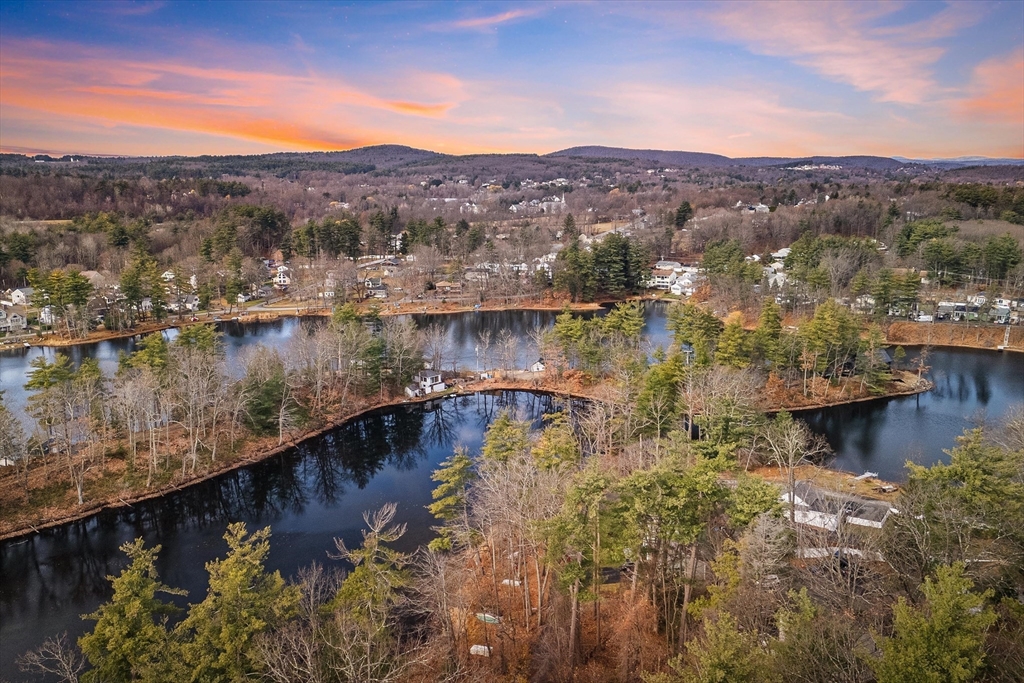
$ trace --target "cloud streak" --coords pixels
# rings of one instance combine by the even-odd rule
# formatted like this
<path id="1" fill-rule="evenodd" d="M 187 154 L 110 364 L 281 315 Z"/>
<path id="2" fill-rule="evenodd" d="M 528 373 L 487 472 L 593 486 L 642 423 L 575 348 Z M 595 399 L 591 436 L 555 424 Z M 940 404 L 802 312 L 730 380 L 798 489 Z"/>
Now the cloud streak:
<path id="1" fill-rule="evenodd" d="M 537 15 L 540 11 L 539 7 L 529 9 L 520 9 L 512 10 L 489 16 L 477 17 L 458 20 L 445 25 L 457 29 L 486 30 L 511 21 L 531 17 Z"/>
<path id="2" fill-rule="evenodd" d="M 368 137 L 335 131 L 364 129 L 358 110 L 376 110 L 408 117 L 441 118 L 455 103 L 391 99 L 361 90 L 339 79 L 310 74 L 303 75 L 202 66 L 172 61 L 129 61 L 66 44 L 38 44 L 7 41 L 0 50 L 0 88 L 4 104 L 42 112 L 77 115 L 110 122 L 206 132 L 307 149 L 337 149 L 365 143 Z M 458 83 L 441 77 L 433 82 Z"/>
<path id="3" fill-rule="evenodd" d="M 745 45 L 755 53 L 788 59 L 828 79 L 847 84 L 858 90 L 872 93 L 879 101 L 906 104 L 919 104 L 937 96 L 941 92 L 933 73 L 934 66 L 947 50 L 934 42 L 976 21 L 977 12 L 971 12 L 961 5 L 951 5 L 929 19 L 900 25 L 888 25 L 884 22 L 902 7 L 894 3 L 879 4 L 843 2 L 828 4 L 802 2 L 762 3 L 733 2 L 725 4 L 710 13 L 710 17 L 729 36 Z"/>

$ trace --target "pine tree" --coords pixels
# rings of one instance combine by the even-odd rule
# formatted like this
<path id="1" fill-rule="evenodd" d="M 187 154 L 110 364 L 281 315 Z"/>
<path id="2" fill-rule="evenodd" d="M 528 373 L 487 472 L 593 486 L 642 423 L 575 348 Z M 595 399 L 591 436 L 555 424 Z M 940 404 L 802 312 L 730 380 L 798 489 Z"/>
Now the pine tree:
<path id="1" fill-rule="evenodd" d="M 749 366 L 749 350 L 746 334 L 739 319 L 735 319 L 726 325 L 718 341 L 715 359 L 718 364 L 739 368 Z"/>
<path id="2" fill-rule="evenodd" d="M 529 446 L 528 435 L 528 423 L 514 420 L 507 411 L 503 410 L 492 423 L 486 432 L 481 453 L 482 458 L 486 461 L 499 462 L 506 462 L 516 454 L 526 451 Z"/>
<path id="3" fill-rule="evenodd" d="M 689 221 L 693 214 L 693 210 L 690 203 L 687 201 L 683 201 L 677 209 L 674 218 L 674 224 L 676 228 L 683 228 L 688 220 Z"/>
<path id="4" fill-rule="evenodd" d="M 108 577 L 114 589 L 113 597 L 96 611 L 83 618 L 97 621 L 93 630 L 79 639 L 79 645 L 93 668 L 82 679 L 88 682 L 147 680 L 159 680 L 173 654 L 165 619 L 179 610 L 175 606 L 156 597 L 157 593 L 184 595 L 184 591 L 173 589 L 159 582 L 155 565 L 160 545 L 147 549 L 140 538 L 121 546 L 121 550 L 130 558 L 131 564 L 116 577 Z"/>
<path id="5" fill-rule="evenodd" d="M 766 299 L 763 303 L 757 327 L 752 336 L 752 351 L 755 356 L 769 363 L 776 369 L 782 363 L 782 323 L 781 312 L 777 303 L 772 299 Z"/>
<path id="6" fill-rule="evenodd" d="M 894 608 L 894 635 L 880 642 L 882 657 L 873 665 L 879 683 L 964 683 L 973 680 L 984 664 L 985 654 L 984 646 L 986 630 L 996 621 L 996 614 L 987 603 L 992 594 L 991 590 L 981 595 L 971 592 L 973 582 L 963 576 L 963 565 L 937 567 L 935 578 L 927 577 L 921 588 L 926 603 L 918 610 L 901 597 Z"/>
<path id="7" fill-rule="evenodd" d="M 279 572 L 268 573 L 263 567 L 269 550 L 269 526 L 248 536 L 244 523 L 232 523 L 224 536 L 229 548 L 227 556 L 207 563 L 209 586 L 206 598 L 200 603 L 191 605 L 188 615 L 175 630 L 175 636 L 183 642 L 181 664 L 188 674 L 179 680 L 241 682 L 249 679 L 256 670 L 251 644 L 257 635 L 282 624 L 296 612 L 299 596 L 299 588 L 286 585 Z"/>
<path id="8" fill-rule="evenodd" d="M 452 550 L 454 546 L 454 531 L 451 524 L 460 520 L 465 528 L 468 528 L 468 488 L 476 475 L 473 469 L 473 462 L 465 448 L 460 446 L 456 448 L 453 455 L 441 463 L 441 467 L 433 472 L 431 478 L 440 484 L 432 490 L 433 503 L 427 506 L 431 514 L 446 524 L 433 529 L 438 532 L 438 537 L 432 540 L 428 547 L 432 550 Z"/>

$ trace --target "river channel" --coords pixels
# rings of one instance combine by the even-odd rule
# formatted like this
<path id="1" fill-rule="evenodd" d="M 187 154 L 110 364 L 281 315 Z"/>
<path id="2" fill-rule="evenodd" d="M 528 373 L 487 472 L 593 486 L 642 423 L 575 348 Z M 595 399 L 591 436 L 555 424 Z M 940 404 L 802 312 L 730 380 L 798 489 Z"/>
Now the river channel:
<path id="1" fill-rule="evenodd" d="M 95 609 L 111 592 L 106 576 L 118 573 L 125 563 L 118 545 L 138 536 L 163 547 L 158 566 L 165 583 L 188 589 L 191 602 L 202 600 L 206 577 L 203 564 L 226 550 L 221 537 L 229 521 L 245 521 L 251 529 L 269 525 L 274 529 L 268 566 L 290 576 L 313 561 L 331 564 L 334 537 L 358 543 L 363 512 L 390 501 L 399 502 L 399 518 L 410 528 L 399 549 L 412 550 L 429 538 L 432 521 L 424 506 L 430 501 L 431 473 L 459 442 L 474 451 L 494 413 L 507 406 L 524 419 L 538 420 L 544 412 L 557 409 L 548 398 L 522 392 L 506 392 L 493 395 L 482 394 L 375 411 L 279 456 L 172 494 L 0 545 L 0 680 L 21 680 L 14 657 L 64 629 L 76 637 L 89 625 L 78 617 Z M 937 349 L 927 359 L 935 390 L 919 395 L 800 413 L 813 429 L 825 435 L 836 453 L 834 467 L 855 472 L 876 471 L 885 479 L 900 481 L 906 459 L 928 464 L 941 460 L 963 429 L 1001 417 L 1012 404 L 1024 402 L 1024 355 L 965 349 Z M 523 311 L 472 313 L 417 317 L 417 324 L 444 324 L 459 367 L 472 368 L 478 360 L 481 330 L 510 330 L 517 337 L 517 366 L 524 367 L 536 353 L 529 341 L 531 328 L 550 326 L 556 313 Z M 245 346 L 257 343 L 280 346 L 300 329 L 303 322 L 295 318 L 260 324 L 221 323 L 229 364 Z M 0 353 L 0 382 L 7 404 L 18 413 L 24 411 L 24 378 L 32 358 L 56 350 L 36 348 Z M 114 372 L 119 354 L 134 349 L 135 339 L 121 339 L 61 349 L 77 362 L 94 356 L 106 373 Z M 647 306 L 645 332 L 651 345 L 668 344 L 664 306 Z"/>

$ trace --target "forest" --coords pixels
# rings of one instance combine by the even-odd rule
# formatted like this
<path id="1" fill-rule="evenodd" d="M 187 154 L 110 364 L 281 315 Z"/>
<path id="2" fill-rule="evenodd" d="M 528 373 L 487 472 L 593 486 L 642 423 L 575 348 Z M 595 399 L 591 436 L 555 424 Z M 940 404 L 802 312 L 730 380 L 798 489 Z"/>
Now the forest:
<path id="1" fill-rule="evenodd" d="M 50 671 L 69 681 L 191 680 L 356 681 L 480 680 L 707 681 L 904 681 L 905 671 L 925 671 L 932 680 L 1017 680 L 1022 669 L 1020 588 L 1024 566 L 1024 417 L 1019 408 L 1000 424 L 966 432 L 950 453 L 949 465 L 913 466 L 879 529 L 850 521 L 863 515 L 840 490 L 815 490 L 838 523 L 822 529 L 799 519 L 794 500 L 810 495 L 795 472 L 828 456 L 828 446 L 790 413 L 766 414 L 773 382 L 800 391 L 843 391 L 851 385 L 879 389 L 891 372 L 873 353 L 883 344 L 876 332 L 861 337 L 849 311 L 826 303 L 794 334 L 781 328 L 778 307 L 767 303 L 753 332 L 720 320 L 693 303 L 679 303 L 669 317 L 675 341 L 649 358 L 641 341 L 643 319 L 637 304 L 622 304 L 602 318 L 563 314 L 536 338 L 556 376 L 589 386 L 590 400 L 553 414 L 539 431 L 505 413 L 492 422 L 479 453 L 458 448 L 434 474 L 435 540 L 413 556 L 389 548 L 404 530 L 393 523 L 394 505 L 366 511 L 363 543 L 332 549 L 349 569 L 340 573 L 315 565 L 291 581 L 263 569 L 272 531 L 229 526 L 224 557 L 207 565 L 210 588 L 183 612 L 159 595 L 175 595 L 153 568 L 160 549 L 126 543 L 129 566 L 113 580 L 114 597 L 86 619 L 96 623 L 77 643 L 57 638 L 20 660 L 26 671 Z M 349 306 L 281 349 L 256 346 L 244 359 L 241 379 L 229 381 L 214 327 L 189 326 L 172 342 L 151 334 L 109 379 L 89 360 L 74 370 L 64 355 L 34 363 L 27 387 L 39 431 L 28 440 L 10 411 L 0 406 L 1 455 L 18 459 L 26 501 L 62 488 L 81 503 L 117 480 L 147 487 L 215 466 L 257 438 L 265 447 L 370 397 L 395 391 L 426 361 L 439 368 L 451 364 L 439 328 L 417 331 L 408 320 L 362 318 Z M 504 340 L 493 340 L 492 362 L 503 365 Z M 33 471 L 49 483 L 41 492 L 27 477 Z M 58 459 L 39 456 L 41 437 Z M 854 375 L 836 372 L 850 362 Z"/>
<path id="2" fill-rule="evenodd" d="M 458 364 L 443 326 L 383 314 L 395 302 L 564 306 L 553 325 L 526 335 L 544 369 L 523 386 L 572 397 L 537 430 L 510 412 L 494 420 L 478 453 L 459 446 L 434 474 L 434 540 L 416 553 L 398 552 L 394 504 L 365 511 L 362 543 L 329 548 L 341 570 L 315 565 L 288 579 L 265 569 L 273 530 L 228 526 L 205 595 L 183 596 L 156 573 L 160 548 L 126 542 L 127 568 L 111 578 L 113 597 L 87 618 L 90 631 L 76 642 L 61 636 L 19 659 L 23 669 L 67 681 L 693 681 L 1014 681 L 1024 679 L 1024 416 L 1019 409 L 950 443 L 948 465 L 908 466 L 905 484 L 873 502 L 801 477 L 802 468 L 827 462 L 829 445 L 787 409 L 927 390 L 928 346 L 913 357 L 887 342 L 887 328 L 945 300 L 974 298 L 978 316 L 1024 294 L 1024 193 L 1018 168 L 936 170 L 909 165 L 800 171 L 777 166 L 661 167 L 656 160 L 482 155 L 462 158 L 391 147 L 357 153 L 204 159 L 60 160 L 0 159 L 0 284 L 30 289 L 31 339 L 79 340 L 104 332 L 142 335 L 111 373 L 62 351 L 35 359 L 26 380 L 28 423 L 0 396 L 0 451 L 5 532 L 114 499 L 176 487 L 276 451 L 372 407 L 399 402 L 418 371 L 431 367 L 453 388 L 478 379 Z M 242 313 L 250 298 L 323 313 L 282 346 L 251 345 L 230 368 L 217 326 L 185 315 Z M 658 260 L 692 271 L 700 283 L 690 296 L 667 296 L 670 343 L 654 349 L 644 341 L 642 303 Z M 479 366 L 515 377 L 519 340 L 508 330 L 476 339 Z M 829 524 L 806 523 L 796 500 L 813 499 Z M 603 315 L 580 315 L 571 305 L 597 301 L 608 305 Z M 374 278 L 388 282 L 386 299 L 367 299 Z M 176 318 L 177 336 L 150 331 Z"/>

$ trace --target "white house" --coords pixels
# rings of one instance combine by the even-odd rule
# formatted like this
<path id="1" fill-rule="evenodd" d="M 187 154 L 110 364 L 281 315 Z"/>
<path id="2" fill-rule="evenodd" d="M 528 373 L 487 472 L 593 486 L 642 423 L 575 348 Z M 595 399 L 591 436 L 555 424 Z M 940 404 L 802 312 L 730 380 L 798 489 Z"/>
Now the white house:
<path id="1" fill-rule="evenodd" d="M 14 305 L 24 306 L 30 303 L 34 291 L 33 288 L 27 287 L 13 290 L 11 293 L 11 300 Z"/>
<path id="2" fill-rule="evenodd" d="M 692 296 L 703 284 L 706 278 L 694 273 L 685 272 L 678 275 L 668 290 L 673 294 L 679 296 Z"/>
<path id="3" fill-rule="evenodd" d="M 24 316 L 17 312 L 8 309 L 0 308 L 0 332 L 18 332 L 24 330 L 26 326 L 26 321 Z"/>
<path id="4" fill-rule="evenodd" d="M 165 282 L 169 282 L 175 280 L 175 276 L 174 271 L 168 270 L 162 273 L 161 277 Z"/>
<path id="5" fill-rule="evenodd" d="M 666 290 L 670 289 L 671 285 L 676 281 L 677 276 L 674 270 L 656 268 L 652 269 L 648 287 L 657 289 Z"/>
<path id="6" fill-rule="evenodd" d="M 56 322 L 56 317 L 51 306 L 47 305 L 42 308 L 39 312 L 39 322 L 44 325 L 50 326 Z"/>
<path id="7" fill-rule="evenodd" d="M 445 391 L 445 385 L 439 372 L 430 370 L 423 370 L 415 375 L 414 380 L 415 384 L 410 385 L 405 388 L 406 395 L 410 397 L 417 397 Z"/>
<path id="8" fill-rule="evenodd" d="M 283 271 L 279 271 L 275 276 L 273 281 L 275 286 L 280 287 L 285 287 L 290 286 L 291 280 L 287 273 L 287 270 Z"/>
<path id="9" fill-rule="evenodd" d="M 546 368 L 545 364 L 542 359 L 538 359 L 537 361 L 530 366 L 530 372 L 544 372 Z"/>

